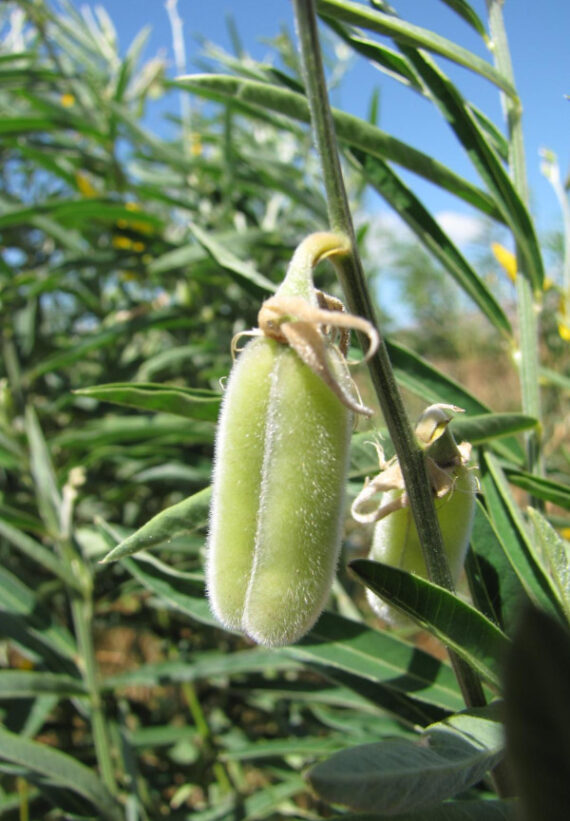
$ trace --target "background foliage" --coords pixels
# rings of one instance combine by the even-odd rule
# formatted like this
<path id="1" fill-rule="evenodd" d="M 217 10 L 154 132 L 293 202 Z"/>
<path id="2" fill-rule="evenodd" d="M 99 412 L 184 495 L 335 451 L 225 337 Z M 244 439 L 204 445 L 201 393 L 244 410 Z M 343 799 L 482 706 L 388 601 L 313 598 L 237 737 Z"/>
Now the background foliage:
<path id="1" fill-rule="evenodd" d="M 366 555 L 370 535 L 347 521 L 343 559 L 329 610 L 308 637 L 295 647 L 267 651 L 217 629 L 202 590 L 203 547 L 220 380 L 230 371 L 230 337 L 255 323 L 259 303 L 281 279 L 293 249 L 306 234 L 328 226 L 320 169 L 312 144 L 296 45 L 284 30 L 275 41 L 275 65 L 256 64 L 242 53 L 209 52 L 207 74 L 174 83 L 162 58 L 143 59 L 144 32 L 124 52 L 105 13 L 83 16 L 71 5 L 60 15 L 48 2 L 19 0 L 0 7 L 0 190 L 2 353 L 0 368 L 0 727 L 1 813 L 5 818 L 214 819 L 330 816 L 354 796 L 354 778 L 365 786 L 354 810 L 408 819 L 511 818 L 513 787 L 498 797 L 488 775 L 503 755 L 501 723 L 495 706 L 467 711 L 439 640 L 458 651 L 482 677 L 490 700 L 507 691 L 507 729 L 517 741 L 512 770 L 532 819 L 548 775 L 553 820 L 564 805 L 568 771 L 567 624 L 570 608 L 568 557 L 568 348 L 563 235 L 543 239 L 556 253 L 545 285 L 541 249 L 524 199 L 508 181 L 509 138 L 466 102 L 427 53 L 444 54 L 508 88 L 504 74 L 430 32 L 416 31 L 381 3 L 321 2 L 324 43 L 339 35 L 358 54 L 455 116 L 458 135 L 483 178 L 479 189 L 378 128 L 372 107 L 369 123 L 334 112 L 349 190 L 373 294 L 382 272 L 374 252 L 374 220 L 366 211 L 368 188 L 378 190 L 418 237 L 390 248 L 414 323 L 402 330 L 385 305 L 378 306 L 394 368 L 412 415 L 430 401 L 454 402 L 467 410 L 455 433 L 478 447 L 481 493 L 469 562 L 471 606 L 428 583 L 359 561 L 349 577 L 346 560 Z M 514 359 L 525 320 L 507 276 L 488 255 L 491 238 L 504 236 L 506 222 L 518 242 L 520 269 L 542 311 L 536 350 L 540 359 L 541 417 L 525 404 Z M 470 202 L 485 219 L 480 264 L 466 260 L 397 173 L 408 167 Z M 405 635 L 383 630 L 368 612 L 357 576 L 387 596 L 397 595 L 426 630 Z M 378 468 L 369 430 L 353 438 L 349 495 Z M 523 759 L 542 744 L 553 755 L 554 775 Z M 151 130 L 149 112 L 158 97 L 166 97 L 169 125 Z M 542 431 L 540 461 L 529 463 L 522 432 Z M 477 30 L 486 30 L 467 2 L 447 3 Z M 199 96 L 177 117 L 179 88 Z M 524 601 L 540 608 L 526 612 L 527 627 L 515 630 Z M 325 267 L 318 285 L 339 292 Z M 120 562 L 98 563 L 120 543 Z M 374 400 L 364 373 L 359 374 L 366 403 Z M 556 644 L 533 638 L 548 630 Z M 541 713 L 528 722 L 530 703 Z"/>

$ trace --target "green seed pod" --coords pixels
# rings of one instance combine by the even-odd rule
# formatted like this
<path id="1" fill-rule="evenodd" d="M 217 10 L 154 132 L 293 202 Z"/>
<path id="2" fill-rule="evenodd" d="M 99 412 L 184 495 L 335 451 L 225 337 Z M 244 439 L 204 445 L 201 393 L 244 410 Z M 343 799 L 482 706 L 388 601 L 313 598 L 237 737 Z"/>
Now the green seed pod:
<path id="1" fill-rule="evenodd" d="M 295 642 L 311 628 L 326 603 L 338 559 L 343 518 L 343 502 L 354 408 L 366 412 L 353 398 L 353 387 L 343 355 L 325 337 L 321 330 L 324 319 L 346 325 L 347 315 L 316 308 L 316 296 L 297 298 L 291 291 L 292 280 L 300 292 L 315 263 L 332 244 L 338 254 L 347 250 L 336 235 L 323 234 L 310 237 L 297 250 L 283 287 L 259 312 L 264 335 L 249 342 L 240 354 L 230 374 L 221 411 L 216 444 L 207 567 L 207 587 L 211 607 L 218 620 L 227 628 L 242 631 L 262 645 L 277 646 Z M 305 274 L 292 265 L 304 253 Z M 311 240 L 317 247 L 307 256 L 307 243 Z"/>
<path id="2" fill-rule="evenodd" d="M 449 411 L 457 412 L 462 410 L 454 406 L 439 404 L 430 406 L 422 415 L 416 427 L 416 435 L 419 445 L 426 450 L 428 472 L 434 497 L 435 508 L 452 577 L 456 584 L 462 570 L 472 528 L 478 484 L 472 469 L 468 466 L 471 447 L 468 443 L 457 444 L 447 427 L 451 419 Z M 423 577 L 428 578 L 423 552 L 411 510 L 408 505 L 406 492 L 399 463 L 396 459 L 383 465 L 382 452 L 378 449 L 383 471 L 365 486 L 352 505 L 352 515 L 362 523 L 376 522 L 369 558 Z M 410 620 L 370 590 L 366 590 L 368 601 L 379 617 L 396 627 L 412 624 Z M 380 501 L 371 512 L 367 511 L 375 494 L 383 490 Z"/>
<path id="3" fill-rule="evenodd" d="M 462 465 L 454 468 L 451 486 L 446 494 L 434 500 L 439 524 L 453 580 L 457 582 L 462 570 L 471 532 L 475 507 L 477 480 L 470 469 Z M 428 575 L 417 531 L 410 508 L 405 506 L 395 510 L 377 523 L 374 530 L 373 542 L 369 558 L 426 578 Z M 379 617 L 395 626 L 402 626 L 411 622 L 368 588 L 367 595 L 369 603 Z M 382 495 L 381 506 L 392 505 L 402 498 L 404 490 L 390 490 Z"/>

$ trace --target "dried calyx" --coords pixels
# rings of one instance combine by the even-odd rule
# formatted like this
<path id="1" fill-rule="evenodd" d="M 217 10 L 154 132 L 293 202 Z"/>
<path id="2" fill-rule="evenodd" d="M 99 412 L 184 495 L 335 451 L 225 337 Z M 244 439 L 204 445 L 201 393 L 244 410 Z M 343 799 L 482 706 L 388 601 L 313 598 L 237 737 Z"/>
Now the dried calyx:
<path id="1" fill-rule="evenodd" d="M 328 351 L 331 345 L 335 345 L 342 357 L 346 361 L 351 330 L 359 331 L 368 337 L 369 345 L 363 361 L 368 361 L 375 353 L 379 344 L 379 337 L 376 329 L 369 321 L 346 312 L 341 301 L 336 298 L 315 289 L 304 295 L 291 294 L 291 281 L 299 268 L 312 267 L 327 257 L 334 263 L 336 257 L 345 254 L 349 250 L 348 241 L 340 234 L 316 233 L 308 237 L 298 248 L 291 262 L 286 279 L 275 295 L 263 303 L 258 314 L 259 328 L 237 334 L 232 341 L 232 353 L 237 351 L 236 343 L 242 335 L 253 336 L 264 335 L 292 348 L 306 365 L 323 380 L 344 405 L 354 412 L 368 416 L 373 415 L 373 410 L 364 405 L 348 392 L 330 365 Z"/>
<path id="2" fill-rule="evenodd" d="M 468 464 L 472 446 L 465 442 L 457 445 L 448 427 L 452 414 L 462 410 L 454 406 L 441 404 L 430 406 L 422 415 L 416 427 L 417 443 L 426 451 L 426 464 L 445 550 L 453 581 L 457 582 L 462 569 L 469 541 L 474 516 L 477 481 L 472 468 Z M 369 558 L 423 577 L 428 577 L 423 550 L 411 512 L 401 469 L 396 458 L 385 463 L 381 448 L 376 444 L 381 471 L 373 480 L 368 480 L 351 507 L 353 518 L 362 523 L 375 523 L 371 549 Z M 377 615 L 394 626 L 402 627 L 411 623 L 395 608 L 368 589 L 367 598 Z M 383 493 L 379 501 L 375 498 L 378 493 Z"/>
<path id="3" fill-rule="evenodd" d="M 426 465 L 434 498 L 443 498 L 452 491 L 457 479 L 458 468 L 466 469 L 470 459 L 471 445 L 466 442 L 457 444 L 447 427 L 452 418 L 451 413 L 460 413 L 464 410 L 456 406 L 440 403 L 428 407 L 421 415 L 415 429 L 416 437 L 421 447 L 426 450 Z M 351 513 L 354 519 L 361 523 L 374 523 L 395 511 L 408 506 L 408 498 L 400 465 L 396 456 L 386 463 L 381 445 L 374 443 L 379 459 L 380 473 L 372 479 L 367 478 L 364 487 L 352 504 Z M 401 492 L 397 497 L 375 503 L 374 498 L 377 494 L 396 490 Z"/>

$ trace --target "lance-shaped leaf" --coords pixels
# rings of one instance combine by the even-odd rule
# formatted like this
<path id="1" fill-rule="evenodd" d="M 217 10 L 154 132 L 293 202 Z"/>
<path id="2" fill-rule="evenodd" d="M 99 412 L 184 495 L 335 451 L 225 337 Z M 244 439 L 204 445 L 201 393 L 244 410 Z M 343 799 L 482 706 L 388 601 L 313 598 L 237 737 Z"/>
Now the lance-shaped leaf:
<path id="1" fill-rule="evenodd" d="M 195 389 L 151 383 L 126 383 L 104 384 L 76 390 L 75 394 L 147 411 L 153 411 L 176 414 L 187 418 L 202 419 L 215 422 L 218 414 L 221 394 L 204 389 Z"/>
<path id="2" fill-rule="evenodd" d="M 432 93 L 434 100 L 453 129 L 472 162 L 492 193 L 505 221 L 513 232 L 518 246 L 521 250 L 526 263 L 524 272 L 528 277 L 534 289 L 540 292 L 544 276 L 543 262 L 533 222 L 513 183 L 499 158 L 458 90 L 429 56 L 405 47 L 404 51 Z"/>
<path id="3" fill-rule="evenodd" d="M 92 770 L 69 755 L 60 751 L 19 736 L 0 727 L 0 756 L 3 760 L 19 766 L 35 776 L 40 776 L 53 786 L 66 789 L 78 794 L 92 804 L 97 811 L 98 817 L 105 821 L 123 821 L 124 817 L 123 811 L 113 797 Z"/>
<path id="4" fill-rule="evenodd" d="M 356 151 L 352 153 L 357 163 L 362 169 L 364 177 L 397 212 L 426 248 L 441 264 L 479 308 L 489 321 L 504 335 L 508 337 L 512 334 L 510 323 L 503 310 L 493 295 L 453 242 L 418 198 L 391 169 L 387 163 L 377 157 L 368 157 L 362 152 Z"/>
<path id="5" fill-rule="evenodd" d="M 491 685 L 500 686 L 502 664 L 509 642 L 504 633 L 494 624 L 474 608 L 443 588 L 412 574 L 384 564 L 367 560 L 355 560 L 349 564 L 352 571 L 375 593 L 410 617 L 452 649 L 479 672 Z"/>
<path id="6" fill-rule="evenodd" d="M 129 556 L 158 544 L 169 541 L 176 536 L 184 533 L 188 533 L 206 524 L 207 520 L 211 494 L 211 488 L 207 487 L 184 500 L 163 510 L 152 518 L 140 528 L 122 541 L 103 559 L 101 563 L 107 563 Z"/>
<path id="7" fill-rule="evenodd" d="M 428 727 L 417 740 L 403 739 L 391 739 L 378 743 L 366 744 L 342 750 L 309 770 L 307 779 L 319 795 L 329 802 L 342 804 L 357 810 L 391 816 L 399 813 L 427 808 L 459 793 L 476 783 L 499 761 L 503 753 L 502 727 L 493 708 L 465 713 Z"/>
<path id="8" fill-rule="evenodd" d="M 449 191 L 472 205 L 485 214 L 503 222 L 504 218 L 493 199 L 488 194 L 457 175 L 448 168 L 431 157 L 359 118 L 333 108 L 333 118 L 337 137 L 341 143 L 384 160 L 391 160 Z M 290 118 L 303 122 L 310 122 L 308 103 L 303 95 L 275 85 L 226 75 L 200 74 L 180 78 L 168 84 L 176 88 L 181 88 L 222 103 L 232 102 L 233 106 L 252 116 L 261 116 L 267 109 L 277 111 Z"/>
<path id="9" fill-rule="evenodd" d="M 507 79 L 488 62 L 477 55 L 432 31 L 420 27 L 401 19 L 395 15 L 367 8 L 365 5 L 347 0 L 318 0 L 318 11 L 321 16 L 343 21 L 390 37 L 398 43 L 424 49 L 447 58 L 479 74 L 492 82 L 508 94 L 516 97 L 516 92 Z"/>
<path id="10" fill-rule="evenodd" d="M 544 567 L 539 554 L 531 538 L 519 507 L 513 498 L 506 478 L 498 461 L 492 454 L 485 452 L 481 463 L 481 482 L 487 508 L 504 551 L 508 558 L 529 598 L 551 614 L 559 616 L 563 614 L 552 581 Z"/>

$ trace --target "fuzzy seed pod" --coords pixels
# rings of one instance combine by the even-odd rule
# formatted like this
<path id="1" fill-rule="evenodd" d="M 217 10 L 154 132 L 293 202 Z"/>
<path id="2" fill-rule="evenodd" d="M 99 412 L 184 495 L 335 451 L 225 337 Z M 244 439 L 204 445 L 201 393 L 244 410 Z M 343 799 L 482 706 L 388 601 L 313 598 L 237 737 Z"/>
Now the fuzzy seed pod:
<path id="1" fill-rule="evenodd" d="M 478 482 L 472 471 L 464 466 L 455 467 L 450 488 L 444 496 L 435 499 L 436 512 L 453 580 L 457 582 L 462 570 L 469 542 L 475 509 L 475 496 Z M 404 505 L 378 521 L 375 527 L 372 546 L 369 558 L 418 575 L 423 578 L 428 578 L 425 562 L 417 531 L 410 508 Z M 369 603 L 378 616 L 394 626 L 402 626 L 411 622 L 368 588 L 367 595 Z M 390 490 L 382 495 L 381 506 L 392 505 L 402 497 L 403 490 Z"/>
<path id="2" fill-rule="evenodd" d="M 462 412 L 455 406 L 439 404 L 430 406 L 421 416 L 415 430 L 418 442 L 426 453 L 428 470 L 439 524 L 452 578 L 455 584 L 461 573 L 469 543 L 475 510 L 476 493 L 478 488 L 477 478 L 469 465 L 471 446 L 467 443 L 457 444 L 447 427 L 451 419 L 450 412 Z M 412 513 L 409 507 L 401 470 L 397 458 L 385 465 L 381 451 L 378 447 L 382 472 L 366 484 L 352 505 L 352 515 L 358 521 L 364 523 L 376 522 L 369 559 L 428 578 L 423 552 Z M 394 626 L 404 627 L 412 621 L 368 589 L 367 596 L 369 603 L 378 616 Z M 380 501 L 370 510 L 374 495 L 383 491 Z"/>
<path id="3" fill-rule="evenodd" d="M 207 587 L 211 607 L 218 620 L 227 628 L 242 631 L 261 645 L 276 646 L 294 643 L 311 628 L 326 603 L 338 559 L 343 518 L 343 502 L 354 409 L 367 412 L 354 398 L 354 390 L 344 357 L 323 332 L 324 322 L 347 326 L 347 315 L 319 308 L 315 290 L 304 288 L 314 265 L 325 253 L 346 253 L 346 244 L 333 234 L 311 236 L 297 250 L 282 289 L 261 308 L 259 322 L 264 332 L 246 345 L 232 368 L 223 401 L 216 443 L 207 566 Z M 293 265 L 301 259 L 304 272 Z"/>

